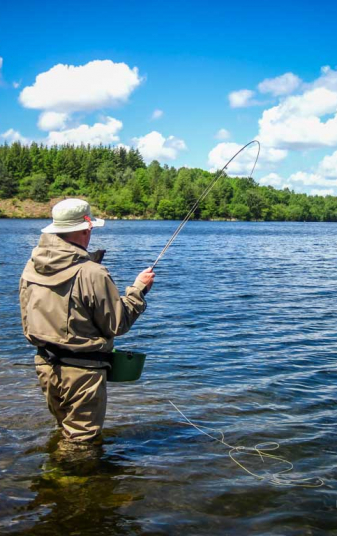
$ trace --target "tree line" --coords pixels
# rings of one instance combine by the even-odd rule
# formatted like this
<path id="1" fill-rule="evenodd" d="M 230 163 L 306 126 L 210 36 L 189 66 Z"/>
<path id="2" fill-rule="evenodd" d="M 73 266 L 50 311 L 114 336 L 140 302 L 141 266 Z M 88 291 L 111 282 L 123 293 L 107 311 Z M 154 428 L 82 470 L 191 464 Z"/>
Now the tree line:
<path id="1" fill-rule="evenodd" d="M 199 168 L 177 168 L 161 165 L 157 160 L 146 166 L 139 151 L 134 149 L 127 150 L 123 147 L 89 146 L 77 146 L 69 145 L 49 147 L 41 144 L 22 145 L 19 141 L 9 145 L 0 145 L 0 198 L 17 198 L 45 202 L 55 197 L 84 196 L 109 216 L 118 218 L 131 216 L 143 218 L 182 219 L 215 175 Z M 276 221 L 337 221 L 337 198 L 333 196 L 311 196 L 294 192 L 288 189 L 278 190 L 270 186 L 260 186 L 250 177 L 243 178 L 222 176 L 206 198 L 201 202 L 194 215 L 194 219 L 226 219 Z"/>

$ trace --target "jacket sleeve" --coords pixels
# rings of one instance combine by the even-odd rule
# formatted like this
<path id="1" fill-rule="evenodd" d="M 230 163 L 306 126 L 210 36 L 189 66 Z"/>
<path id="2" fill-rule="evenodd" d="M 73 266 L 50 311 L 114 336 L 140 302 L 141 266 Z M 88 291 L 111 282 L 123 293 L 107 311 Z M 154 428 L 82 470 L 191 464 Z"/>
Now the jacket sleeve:
<path id="1" fill-rule="evenodd" d="M 104 267 L 101 266 L 96 272 L 93 281 L 93 319 L 95 324 L 105 337 L 109 338 L 125 334 L 131 327 L 140 315 L 146 308 L 146 302 L 144 296 L 146 289 L 146 285 L 137 281 L 133 285 L 126 288 L 126 295 L 121 297 L 117 288 L 108 272 Z"/>

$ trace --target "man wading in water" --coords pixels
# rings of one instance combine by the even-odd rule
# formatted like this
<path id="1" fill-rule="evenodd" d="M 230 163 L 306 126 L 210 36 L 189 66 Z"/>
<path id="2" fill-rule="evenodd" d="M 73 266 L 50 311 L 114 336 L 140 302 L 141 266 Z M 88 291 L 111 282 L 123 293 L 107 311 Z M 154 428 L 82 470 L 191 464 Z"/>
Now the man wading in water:
<path id="1" fill-rule="evenodd" d="M 151 289 L 155 275 L 149 268 L 140 273 L 133 284 L 126 289 L 126 296 L 121 297 L 106 268 L 100 265 L 104 251 L 89 254 L 87 250 L 92 228 L 104 226 L 104 220 L 92 219 L 88 202 L 78 199 L 67 199 L 55 205 L 52 212 L 54 222 L 42 230 L 41 238 L 25 268 L 20 281 L 20 298 L 23 329 L 27 340 L 38 348 L 35 361 L 38 378 L 50 410 L 62 428 L 64 438 L 71 442 L 82 442 L 92 441 L 100 435 L 105 417 L 107 396 L 106 390 L 107 370 L 110 366 L 108 353 L 112 351 L 115 337 L 126 333 L 146 307 L 144 295 Z"/>

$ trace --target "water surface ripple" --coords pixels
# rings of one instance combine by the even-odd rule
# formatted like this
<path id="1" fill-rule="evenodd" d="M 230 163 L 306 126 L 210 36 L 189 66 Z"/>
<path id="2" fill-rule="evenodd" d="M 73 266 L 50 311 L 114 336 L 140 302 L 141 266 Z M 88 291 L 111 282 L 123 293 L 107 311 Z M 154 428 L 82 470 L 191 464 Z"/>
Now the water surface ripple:
<path id="1" fill-rule="evenodd" d="M 91 453 L 68 453 L 56 448 L 59 437 L 39 389 L 32 363 L 34 352 L 22 337 L 18 298 L 18 278 L 45 222 L 37 220 L 0 220 L 1 243 L 0 276 L 1 309 L 0 402 L 0 534 L 27 535 L 191 535 L 337 535 L 336 450 L 337 373 L 337 273 L 336 224 L 305 223 L 190 222 L 157 266 L 156 284 L 148 297 L 148 310 L 128 334 L 118 341 L 119 346 L 144 350 L 148 357 L 142 379 L 134 384 L 109 384 L 109 398 L 103 446 Z M 139 271 L 153 262 L 179 223 L 175 222 L 116 221 L 93 233 L 91 248 L 107 248 L 106 264 L 121 292 L 132 281 Z M 305 489 L 294 486 L 280 487 L 253 478 L 229 460 L 228 449 L 184 424 L 168 400 L 172 400 L 193 422 L 223 430 L 228 444 L 249 446 L 268 441 L 280 442 L 280 454 L 294 463 L 293 478 L 323 477 L 325 485 L 318 489 Z M 249 469 L 261 475 L 284 467 L 256 459 L 246 461 Z"/>

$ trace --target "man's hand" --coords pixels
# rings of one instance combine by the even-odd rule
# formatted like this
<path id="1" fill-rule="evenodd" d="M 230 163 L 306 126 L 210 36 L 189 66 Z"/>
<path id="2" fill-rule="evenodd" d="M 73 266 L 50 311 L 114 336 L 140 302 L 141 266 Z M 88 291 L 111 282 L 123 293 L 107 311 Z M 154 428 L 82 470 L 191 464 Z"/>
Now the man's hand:
<path id="1" fill-rule="evenodd" d="M 155 276 L 155 273 L 153 272 L 151 266 L 140 273 L 138 275 L 136 279 L 137 282 L 137 280 L 141 282 L 146 285 L 148 291 L 150 290 L 153 284 Z"/>

